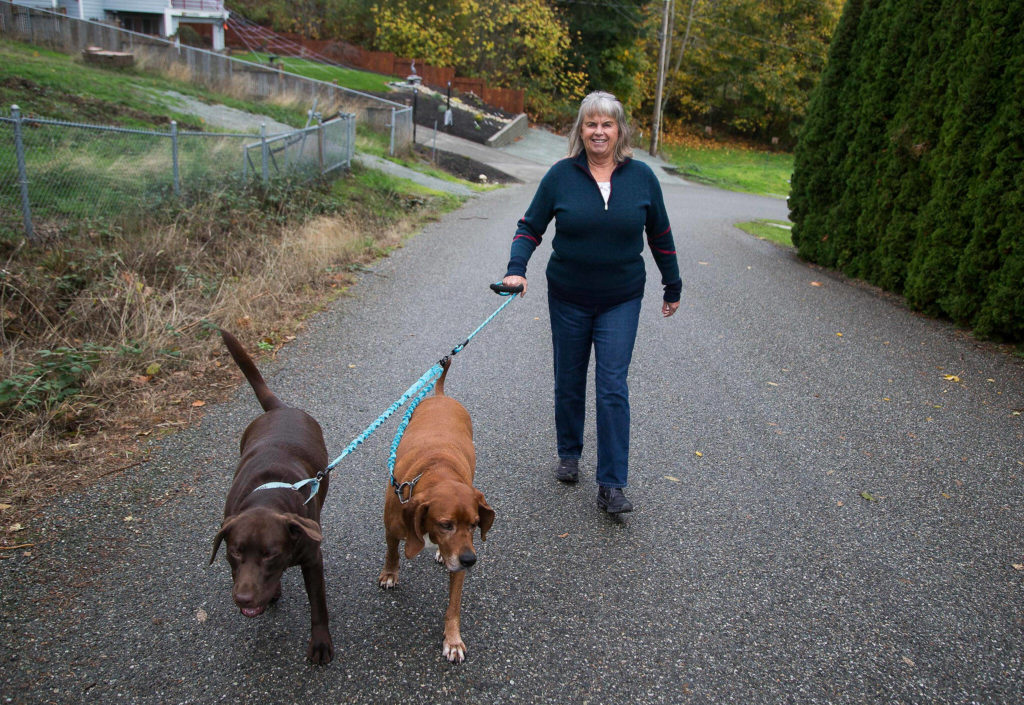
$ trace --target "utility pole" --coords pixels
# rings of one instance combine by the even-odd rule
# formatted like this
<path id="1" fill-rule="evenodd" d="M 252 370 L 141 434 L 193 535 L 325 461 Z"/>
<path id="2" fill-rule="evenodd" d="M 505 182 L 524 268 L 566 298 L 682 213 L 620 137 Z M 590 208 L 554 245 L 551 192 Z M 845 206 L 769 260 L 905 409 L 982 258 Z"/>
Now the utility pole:
<path id="1" fill-rule="evenodd" d="M 665 0 L 661 33 L 661 41 L 658 66 L 658 73 L 655 102 L 649 153 L 653 156 L 657 156 L 660 133 L 661 114 L 666 68 L 666 57 L 668 41 L 668 29 L 670 13 L 670 0 Z"/>

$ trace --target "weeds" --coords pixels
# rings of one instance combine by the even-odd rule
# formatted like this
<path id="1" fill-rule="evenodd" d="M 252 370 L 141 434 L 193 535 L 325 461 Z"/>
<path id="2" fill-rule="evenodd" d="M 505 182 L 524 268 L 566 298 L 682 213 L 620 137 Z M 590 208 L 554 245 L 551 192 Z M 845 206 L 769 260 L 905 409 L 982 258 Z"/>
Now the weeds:
<path id="1" fill-rule="evenodd" d="M 358 169 L 333 183 L 301 184 L 283 181 L 272 186 L 212 183 L 145 213 L 129 213 L 104 221 L 44 224 L 45 245 L 32 246 L 12 235 L 0 239 L 0 418 L 5 441 L 0 452 L 0 501 L 23 510 L 62 487 L 83 483 L 123 462 L 134 449 L 137 433 L 182 425 L 194 414 L 196 400 L 216 398 L 217 390 L 232 388 L 233 367 L 220 365 L 221 347 L 215 329 L 228 327 L 251 347 L 270 353 L 290 338 L 311 310 L 346 288 L 352 270 L 394 248 L 425 219 L 458 204 L 458 199 L 406 192 L 399 181 Z"/>

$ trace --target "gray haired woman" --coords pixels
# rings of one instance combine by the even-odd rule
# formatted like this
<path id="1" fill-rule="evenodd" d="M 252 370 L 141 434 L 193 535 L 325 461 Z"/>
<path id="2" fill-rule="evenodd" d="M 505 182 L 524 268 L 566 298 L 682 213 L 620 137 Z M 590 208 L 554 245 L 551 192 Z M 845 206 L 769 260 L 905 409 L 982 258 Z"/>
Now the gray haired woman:
<path id="1" fill-rule="evenodd" d="M 503 283 L 509 286 L 521 285 L 525 295 L 527 265 L 552 219 L 556 220 L 551 254 L 546 269 L 554 358 L 556 451 L 559 459 L 553 474 L 564 483 L 577 483 L 583 446 L 587 373 L 592 348 L 595 358 L 598 507 L 613 515 L 634 509 L 622 490 L 627 486 L 630 416 L 627 381 L 647 274 L 642 254 L 645 239 L 661 275 L 664 291 L 660 313 L 671 317 L 678 308 L 682 288 L 672 233 L 658 180 L 649 166 L 632 158 L 629 124 L 622 104 L 610 93 L 597 91 L 584 98 L 569 137 L 569 156 L 553 165 L 542 180 L 525 215 L 518 222 Z"/>

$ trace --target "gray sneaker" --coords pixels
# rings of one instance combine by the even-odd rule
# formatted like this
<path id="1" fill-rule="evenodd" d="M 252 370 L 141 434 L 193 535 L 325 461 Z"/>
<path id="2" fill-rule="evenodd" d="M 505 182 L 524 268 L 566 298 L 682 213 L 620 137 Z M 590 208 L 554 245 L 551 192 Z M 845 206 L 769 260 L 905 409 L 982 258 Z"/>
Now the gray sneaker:
<path id="1" fill-rule="evenodd" d="M 579 465 L 579 460 L 576 458 L 560 458 L 556 466 L 554 471 L 556 479 L 564 483 L 573 484 L 578 481 Z"/>

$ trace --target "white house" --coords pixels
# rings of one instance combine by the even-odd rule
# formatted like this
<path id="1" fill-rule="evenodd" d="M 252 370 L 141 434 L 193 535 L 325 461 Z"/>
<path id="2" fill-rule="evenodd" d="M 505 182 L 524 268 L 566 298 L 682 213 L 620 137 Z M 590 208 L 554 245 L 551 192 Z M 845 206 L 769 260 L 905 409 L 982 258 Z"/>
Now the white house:
<path id="1" fill-rule="evenodd" d="M 51 10 L 79 19 L 106 22 L 117 22 L 126 29 L 137 32 L 169 37 L 177 33 L 180 24 L 201 25 L 211 25 L 213 50 L 220 51 L 224 49 L 224 30 L 229 14 L 221 0 L 13 0 L 18 4 Z"/>

